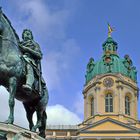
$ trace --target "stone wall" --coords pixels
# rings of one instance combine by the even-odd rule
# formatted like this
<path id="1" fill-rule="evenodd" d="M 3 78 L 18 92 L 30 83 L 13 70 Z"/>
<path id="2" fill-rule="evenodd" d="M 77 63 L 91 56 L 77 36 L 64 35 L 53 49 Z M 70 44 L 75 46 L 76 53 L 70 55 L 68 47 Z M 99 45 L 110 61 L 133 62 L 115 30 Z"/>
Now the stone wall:
<path id="1" fill-rule="evenodd" d="M 34 133 L 32 132 L 27 129 L 14 125 L 2 123 L 0 121 L 0 140 L 45 140 L 36 134 L 38 133 Z"/>

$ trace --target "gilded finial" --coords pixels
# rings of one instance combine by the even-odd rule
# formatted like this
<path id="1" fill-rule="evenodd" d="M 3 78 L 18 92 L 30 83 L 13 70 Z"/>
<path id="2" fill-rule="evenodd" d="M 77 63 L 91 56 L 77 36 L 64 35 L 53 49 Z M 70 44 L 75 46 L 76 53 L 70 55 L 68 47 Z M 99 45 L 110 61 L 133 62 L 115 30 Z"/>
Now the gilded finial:
<path id="1" fill-rule="evenodd" d="M 114 30 L 115 29 L 111 27 L 109 23 L 108 24 L 108 37 L 111 37 L 111 34 Z"/>

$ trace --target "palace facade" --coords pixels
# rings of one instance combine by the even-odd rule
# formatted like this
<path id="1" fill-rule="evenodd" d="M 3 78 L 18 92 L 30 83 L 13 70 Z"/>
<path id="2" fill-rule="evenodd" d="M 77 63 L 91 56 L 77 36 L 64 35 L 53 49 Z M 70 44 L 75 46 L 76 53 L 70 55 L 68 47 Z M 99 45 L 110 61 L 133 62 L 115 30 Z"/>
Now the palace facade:
<path id="1" fill-rule="evenodd" d="M 52 126 L 48 126 L 46 130 L 46 139 L 48 140 L 52 139 L 61 140 L 140 140 L 140 123 L 138 119 L 138 112 L 137 114 L 138 107 L 138 92 L 139 90 L 137 84 L 137 73 L 136 68 L 133 63 L 129 55 L 125 55 L 124 58 L 120 58 L 117 52 L 118 47 L 117 42 L 116 43 L 110 35 L 102 45 L 103 49 L 103 55 L 99 61 L 95 62 L 93 58 L 90 58 L 89 62 L 87 65 L 86 76 L 86 80 L 85 85 L 83 90 L 84 108 L 84 119 L 82 123 L 78 125 L 73 126 L 73 125 Z"/>

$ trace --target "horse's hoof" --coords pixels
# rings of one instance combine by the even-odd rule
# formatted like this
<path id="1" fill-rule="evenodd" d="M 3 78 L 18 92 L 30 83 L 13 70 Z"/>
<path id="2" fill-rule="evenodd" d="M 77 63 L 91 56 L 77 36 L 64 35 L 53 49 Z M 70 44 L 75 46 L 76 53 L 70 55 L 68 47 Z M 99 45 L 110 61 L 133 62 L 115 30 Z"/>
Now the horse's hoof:
<path id="1" fill-rule="evenodd" d="M 31 131 L 34 132 L 36 132 L 36 128 L 34 127 L 32 127 Z"/>
<path id="2" fill-rule="evenodd" d="M 13 124 L 13 119 L 9 119 L 4 122 L 7 124 Z"/>

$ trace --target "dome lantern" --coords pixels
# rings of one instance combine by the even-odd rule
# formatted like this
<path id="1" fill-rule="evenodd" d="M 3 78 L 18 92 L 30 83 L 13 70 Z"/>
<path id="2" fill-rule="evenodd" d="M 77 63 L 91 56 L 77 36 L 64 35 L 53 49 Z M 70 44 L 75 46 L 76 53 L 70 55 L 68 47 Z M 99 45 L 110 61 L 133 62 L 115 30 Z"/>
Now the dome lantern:
<path id="1" fill-rule="evenodd" d="M 116 42 L 112 39 L 111 34 L 113 30 L 110 26 L 109 24 L 108 26 L 108 37 L 105 42 L 104 42 L 102 46 L 103 48 L 103 55 L 99 61 L 95 62 L 93 58 L 90 58 L 88 65 L 87 63 L 86 78 L 86 84 L 96 76 L 97 76 L 110 73 L 111 74 L 121 74 L 125 76 L 130 78 L 132 80 L 137 83 L 137 71 L 135 65 L 134 67 L 132 61 L 128 55 L 125 55 L 123 59 L 119 57 L 119 55 L 117 53 L 118 46 L 117 42 Z"/>

